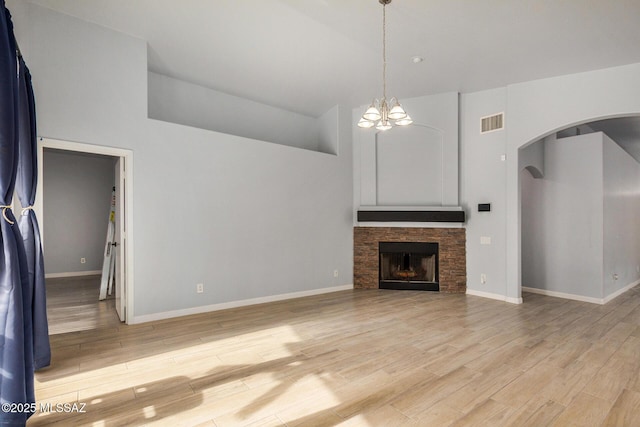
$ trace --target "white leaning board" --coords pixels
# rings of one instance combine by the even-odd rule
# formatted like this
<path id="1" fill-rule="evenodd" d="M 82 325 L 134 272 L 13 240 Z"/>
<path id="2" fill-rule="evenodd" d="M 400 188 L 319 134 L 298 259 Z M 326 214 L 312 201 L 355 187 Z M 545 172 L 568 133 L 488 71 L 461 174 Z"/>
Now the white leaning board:
<path id="1" fill-rule="evenodd" d="M 114 268 L 113 246 L 115 234 L 115 205 L 116 201 L 115 196 L 115 187 L 113 187 L 107 233 L 105 247 L 101 281 L 99 299 L 102 300 L 106 299 L 108 286 L 112 279 Z"/>

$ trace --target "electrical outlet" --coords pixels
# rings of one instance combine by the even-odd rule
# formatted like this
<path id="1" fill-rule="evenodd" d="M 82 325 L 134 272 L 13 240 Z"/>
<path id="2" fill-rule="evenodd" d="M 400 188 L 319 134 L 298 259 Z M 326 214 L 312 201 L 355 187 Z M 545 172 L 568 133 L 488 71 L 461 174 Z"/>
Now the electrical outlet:
<path id="1" fill-rule="evenodd" d="M 86 258 L 82 257 L 81 259 L 80 257 L 80 262 L 81 264 L 85 264 L 86 262 Z"/>
<path id="2" fill-rule="evenodd" d="M 487 280 L 487 275 L 484 273 L 483 272 L 480 276 L 480 283 L 482 284 L 486 284 Z"/>
<path id="3" fill-rule="evenodd" d="M 338 270 L 334 270 L 333 275 L 334 277 L 338 277 L 339 276 L 339 272 Z"/>
<path id="4" fill-rule="evenodd" d="M 204 285 L 201 283 L 200 283 L 196 285 L 196 292 L 199 293 L 203 293 L 204 291 Z"/>

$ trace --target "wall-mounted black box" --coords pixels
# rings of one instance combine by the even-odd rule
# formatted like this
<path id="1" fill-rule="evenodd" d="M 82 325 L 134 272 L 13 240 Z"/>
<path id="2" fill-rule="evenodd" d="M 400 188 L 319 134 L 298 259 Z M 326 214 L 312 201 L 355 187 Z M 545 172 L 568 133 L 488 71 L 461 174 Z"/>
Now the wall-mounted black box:
<path id="1" fill-rule="evenodd" d="M 489 203 L 481 203 L 483 204 L 478 204 L 478 212 L 490 212 L 491 210 L 491 204 Z"/>

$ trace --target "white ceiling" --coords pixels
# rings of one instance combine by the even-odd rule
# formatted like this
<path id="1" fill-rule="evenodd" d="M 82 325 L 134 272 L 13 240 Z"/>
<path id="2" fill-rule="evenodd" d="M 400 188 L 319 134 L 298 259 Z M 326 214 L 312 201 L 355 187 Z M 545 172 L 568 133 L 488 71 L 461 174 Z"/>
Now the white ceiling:
<path id="1" fill-rule="evenodd" d="M 31 2 L 148 40 L 150 70 L 231 94 L 317 117 L 338 102 L 357 107 L 381 95 L 381 36 L 382 6 L 375 0 L 33 0 Z M 388 95 L 403 98 L 453 91 L 470 92 L 546 77 L 640 62 L 640 0 L 395 0 L 387 8 Z M 409 58 L 415 55 L 424 56 L 425 62 L 413 64 Z"/>

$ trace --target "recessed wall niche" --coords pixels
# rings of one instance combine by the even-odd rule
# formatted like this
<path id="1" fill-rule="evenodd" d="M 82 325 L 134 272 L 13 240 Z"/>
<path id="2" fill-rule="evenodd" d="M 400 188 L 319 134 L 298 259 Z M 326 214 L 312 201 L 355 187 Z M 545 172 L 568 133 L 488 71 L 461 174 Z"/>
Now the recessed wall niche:
<path id="1" fill-rule="evenodd" d="M 287 146 L 336 155 L 338 150 L 338 105 L 332 108 L 317 118 L 293 112 L 208 88 L 174 78 L 148 71 L 148 117 L 152 119 L 224 133 Z"/>
<path id="2" fill-rule="evenodd" d="M 385 132 L 357 129 L 354 133 L 354 188 L 357 206 L 365 206 L 454 207 L 459 206 L 459 140 L 459 95 L 456 91 L 442 94 L 403 99 L 403 107 L 411 114 L 415 124 L 405 127 L 397 127 Z M 354 123 L 361 113 L 362 107 L 353 111 Z"/>
<path id="3" fill-rule="evenodd" d="M 437 206 L 442 205 L 442 156 L 443 134 L 440 130 L 416 124 L 412 126 L 395 128 L 390 131 L 378 133 L 376 137 L 377 185 L 377 206 Z"/>

